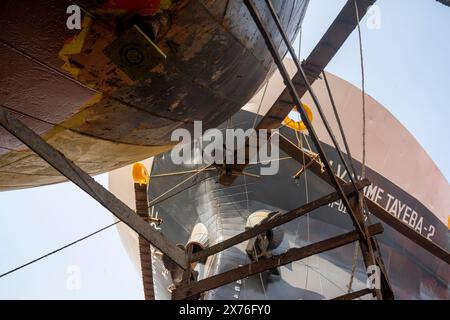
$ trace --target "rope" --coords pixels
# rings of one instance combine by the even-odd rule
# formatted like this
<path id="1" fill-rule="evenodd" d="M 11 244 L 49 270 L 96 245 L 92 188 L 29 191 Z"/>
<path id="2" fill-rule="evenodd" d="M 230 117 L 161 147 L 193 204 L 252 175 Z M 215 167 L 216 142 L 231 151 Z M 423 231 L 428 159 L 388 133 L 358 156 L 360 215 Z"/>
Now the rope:
<path id="1" fill-rule="evenodd" d="M 315 154 L 312 150 L 312 148 L 307 138 L 306 137 L 306 136 L 303 132 L 303 135 L 305 139 L 306 144 L 310 154 Z"/>
<path id="2" fill-rule="evenodd" d="M 250 214 L 249 199 L 248 192 L 249 194 L 247 186 L 246 175 L 243 175 L 244 179 L 244 184 L 246 199 L 246 204 L 248 213 Z"/>
<path id="3" fill-rule="evenodd" d="M 362 148 L 363 148 L 361 176 L 362 180 L 365 178 L 366 170 L 365 166 L 366 160 L 366 114 L 365 91 L 365 71 L 364 67 L 363 48 L 362 37 L 361 33 L 360 20 L 359 12 L 357 2 L 358 1 L 354 0 L 355 8 L 357 23 L 357 28 L 358 32 L 360 57 L 361 71 L 362 100 L 363 122 L 363 144 Z"/>
<path id="4" fill-rule="evenodd" d="M 266 293 L 266 291 L 264 283 L 262 276 L 262 273 L 259 273 L 259 276 L 263 291 L 265 298 L 265 300 L 268 300 Z M 256 262 L 258 262 L 258 258 L 257 251 L 254 243 L 253 248 L 255 256 Z"/>
<path id="5" fill-rule="evenodd" d="M 335 102 L 328 80 L 324 70 L 322 73 L 331 104 L 333 109 L 333 111 L 337 121 L 341 136 L 342 137 L 347 154 L 348 160 L 354 176 L 356 176 L 356 170 L 354 166 L 353 159 L 346 137 L 338 111 Z M 351 273 L 347 293 L 352 292 L 352 287 L 356 270 L 358 253 L 359 249 L 359 242 L 356 242 L 355 245 L 354 253 L 353 257 Z"/>
<path id="6" fill-rule="evenodd" d="M 259 113 L 263 102 L 266 94 L 269 83 L 269 80 L 267 80 L 264 91 L 257 110 L 254 120 L 252 128 L 255 129 L 256 127 L 256 123 L 259 116 Z"/>
<path id="7" fill-rule="evenodd" d="M 232 125 L 232 117 L 229 117 L 227 120 L 226 130 L 227 129 L 229 129 Z"/>
<path id="8" fill-rule="evenodd" d="M 211 165 L 209 165 L 200 169 L 194 174 L 185 179 L 173 187 L 166 191 L 162 194 L 157 197 L 149 203 L 149 208 L 159 203 L 157 200 L 161 199 L 161 198 L 190 180 L 194 178 L 199 174 L 208 169 Z M 179 193 L 178 191 L 176 194 L 170 196 L 170 197 L 163 199 L 165 200 L 169 199 L 169 198 L 174 196 Z M 207 177 L 206 179 L 211 178 L 212 177 Z M 195 185 L 195 184 L 191 186 L 187 188 L 189 188 Z M 201 181 L 205 180 L 205 179 L 201 180 Z"/>
<path id="9" fill-rule="evenodd" d="M 198 183 L 200 183 L 209 179 L 217 178 L 217 175 L 210 177 L 206 177 L 197 181 L 192 185 L 180 190 L 173 194 L 165 198 L 158 201 L 154 202 L 151 203 L 151 207 L 153 210 L 153 207 L 165 201 L 170 199 L 191 188 L 197 184 Z"/>
<path id="10" fill-rule="evenodd" d="M 365 165 L 366 161 L 366 114 L 365 91 L 365 73 L 364 69 L 363 48 L 361 31 L 360 20 L 359 12 L 357 2 L 358 1 L 354 0 L 356 18 L 357 22 L 357 26 L 359 43 L 360 63 L 361 69 L 362 103 L 362 109 L 363 117 L 362 115 L 363 128 L 362 137 L 363 135 L 362 150 L 362 157 L 361 178 L 365 179 L 366 169 Z M 359 247 L 359 242 L 355 242 L 355 248 L 350 279 L 348 287 L 348 293 L 352 292 L 352 286 L 356 270 L 357 258 Z M 363 193 L 361 190 L 359 199 L 360 199 L 361 212 L 364 212 L 364 206 L 365 202 Z M 350 162 L 353 170 L 356 172 L 354 168 L 351 159 Z M 368 210 L 366 215 L 368 218 Z"/>
<path id="11" fill-rule="evenodd" d="M 155 178 L 166 177 L 180 175 L 191 173 L 196 173 L 200 170 L 198 169 L 194 170 L 190 170 L 177 172 L 173 172 L 160 174 L 152 175 L 151 178 Z M 210 168 L 206 170 L 204 171 L 212 171 L 217 170 L 214 168 Z"/>
<path id="12" fill-rule="evenodd" d="M 348 285 L 348 289 L 347 293 L 351 293 L 352 291 L 352 287 L 355 273 L 356 269 L 358 253 L 359 249 L 359 242 L 357 241 L 356 240 L 355 245 L 353 259 L 351 273 L 350 280 Z"/>
<path id="13" fill-rule="evenodd" d="M 325 71 L 322 72 L 328 94 L 333 110 L 339 129 L 346 151 L 349 163 L 351 168 L 353 172 L 353 175 L 356 176 L 356 172 L 357 172 L 354 166 L 353 159 L 351 153 L 342 123 L 338 112 L 332 92 L 326 75 Z"/>
<path id="14" fill-rule="evenodd" d="M 191 173 L 195 173 L 194 175 L 189 177 L 174 187 L 168 190 L 156 198 L 149 204 L 149 208 L 155 206 L 164 201 L 190 188 L 196 184 L 180 190 L 174 194 L 170 196 L 159 201 L 156 201 L 161 198 L 165 195 L 169 193 L 181 185 L 193 178 L 197 175 L 203 171 L 215 170 L 216 169 L 206 167 L 206 168 L 194 170 L 185 171 L 178 173 L 175 172 L 171 173 L 157 175 L 153 175 L 150 177 L 162 177 L 173 176 L 181 174 Z M 283 157 L 278 159 L 270 160 L 271 162 L 276 161 L 280 161 L 292 159 L 291 157 Z M 207 177 L 197 181 L 197 183 L 202 182 L 208 179 L 215 178 L 216 176 L 211 177 Z M 258 162 L 253 165 L 248 167 L 249 169 L 262 162 Z M 243 175 L 251 175 L 248 173 L 243 171 Z"/>
<path id="15" fill-rule="evenodd" d="M 287 47 L 290 54 L 294 61 L 299 73 L 301 74 L 303 81 L 314 102 L 327 131 L 338 153 L 339 157 L 343 163 L 351 179 L 351 181 L 355 189 L 358 189 L 355 181 L 351 175 L 351 172 L 340 150 L 339 144 L 334 135 L 333 131 L 328 122 L 322 108 L 318 98 L 313 89 L 303 68 L 296 55 L 295 50 L 292 46 L 283 29 L 282 24 L 270 0 L 266 0 L 267 5 L 278 30 L 282 37 Z M 249 10 L 250 10 L 255 21 L 259 20 L 260 24 L 258 26 L 262 34 L 267 40 L 271 39 L 270 34 L 261 23 L 261 18 L 257 16 L 257 11 L 251 1 L 246 3 Z M 321 159 L 325 162 L 328 172 L 333 183 L 345 200 L 347 207 L 349 207 L 346 195 L 342 193 L 341 187 L 338 182 L 327 159 Z M 288 76 L 280 58 L 276 53 L 276 50 L 269 45 L 269 49 L 271 49 L 274 56 L 278 62 L 277 64 L 285 79 L 287 81 Z M 322 148 L 317 136 L 315 136 L 316 142 L 322 157 L 326 158 L 326 153 Z M 295 97 L 300 101 L 297 101 L 301 109 L 301 104 L 300 97 Z M 295 90 L 295 86 L 290 89 Z M 358 223 L 358 228 L 362 227 Z"/>
<path id="16" fill-rule="evenodd" d="M 308 186 L 307 175 L 307 171 L 305 168 L 304 173 L 305 189 L 305 193 L 306 203 L 309 203 L 309 195 Z M 310 242 L 310 217 L 309 213 L 306 214 L 307 230 L 307 237 L 308 245 Z M 305 289 L 307 289 L 309 276 L 309 260 L 310 262 L 309 256 L 306 260 L 307 266 L 306 272 Z M 298 144 L 299 148 L 303 150 L 303 142 L 302 138 L 297 131 L 295 131 Z M 300 225 L 300 221 L 299 221 L 296 233 L 296 239 L 298 235 L 298 229 Z M 305 155 L 303 152 L 303 162 L 306 166 Z"/>

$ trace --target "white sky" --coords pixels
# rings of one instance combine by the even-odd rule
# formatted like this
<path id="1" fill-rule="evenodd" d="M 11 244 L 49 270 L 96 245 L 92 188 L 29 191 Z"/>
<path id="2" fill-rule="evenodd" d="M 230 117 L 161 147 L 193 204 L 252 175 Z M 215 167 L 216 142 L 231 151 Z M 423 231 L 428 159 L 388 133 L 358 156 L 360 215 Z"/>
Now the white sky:
<path id="1" fill-rule="evenodd" d="M 448 120 L 450 116 L 449 99 L 450 69 L 448 32 L 450 28 L 450 8 L 441 5 L 433 0 L 379 0 L 378 4 L 381 10 L 381 30 L 370 30 L 363 25 L 367 92 L 391 111 L 411 132 L 435 161 L 449 181 L 450 175 L 450 157 Z M 112 228 L 64 251 L 0 279 L 0 299 L 143 299 L 141 280 L 139 275 L 131 264 L 120 242 L 116 229 Z M 27 190 L 0 193 L 1 208 L 0 217 L 0 274 L 113 222 L 112 215 L 71 183 Z M 312 0 L 304 24 L 302 42 L 302 58 L 306 57 L 344 4 L 343 0 Z M 355 32 L 326 70 L 360 87 L 359 51 Z M 80 272 L 80 289 L 70 290 L 70 276 L 68 272 L 74 265 Z M 102 184 L 107 185 L 107 175 L 97 177 Z"/>

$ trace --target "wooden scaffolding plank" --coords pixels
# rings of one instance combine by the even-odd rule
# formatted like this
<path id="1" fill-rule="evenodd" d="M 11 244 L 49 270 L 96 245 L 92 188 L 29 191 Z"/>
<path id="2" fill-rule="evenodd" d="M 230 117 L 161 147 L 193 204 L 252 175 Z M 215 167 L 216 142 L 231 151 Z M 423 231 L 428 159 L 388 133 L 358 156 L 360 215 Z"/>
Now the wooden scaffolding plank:
<path id="1" fill-rule="evenodd" d="M 339 50 L 356 27 L 357 25 L 354 0 L 348 0 L 338 15 L 307 58 L 302 64 L 308 79 L 311 84 L 318 79 L 321 73 Z M 293 107 L 292 100 L 287 87 L 280 96 L 273 106 L 263 118 L 257 128 L 260 129 L 273 129 L 278 128 L 280 124 Z M 299 72 L 292 79 L 299 96 L 301 97 L 307 92 L 307 88 Z M 357 0 L 360 19 L 363 19 L 369 7 L 375 3 L 375 0 Z"/>
<path id="2" fill-rule="evenodd" d="M 320 74 L 325 68 L 339 50 L 356 27 L 357 26 L 355 14 L 354 0 L 348 0 L 338 15 L 302 65 L 308 80 L 311 84 L 318 79 Z M 288 88 L 285 88 L 273 105 L 259 123 L 256 129 L 277 129 L 286 116 L 293 109 L 293 103 Z M 299 96 L 302 97 L 307 91 L 307 87 L 304 83 L 299 72 L 291 80 L 292 81 Z M 363 19 L 369 7 L 375 3 L 375 0 L 357 0 L 360 19 Z M 231 185 L 235 180 L 237 175 L 225 176 L 220 177 L 220 182 L 224 185 Z M 238 172 L 242 172 L 246 165 L 243 164 L 239 165 L 235 165 L 234 169 Z M 249 147 L 246 139 L 245 152 L 247 158 Z"/>
<path id="3" fill-rule="evenodd" d="M 198 261 L 208 257 L 256 236 L 268 230 L 287 223 L 308 213 L 323 206 L 327 205 L 340 199 L 340 198 L 337 192 L 333 192 L 316 200 L 310 202 L 298 208 L 281 215 L 230 238 L 196 253 L 193 256 L 192 261 Z M 352 184 L 349 183 L 343 186 L 344 192 L 348 195 L 354 192 L 354 188 Z M 366 186 L 371 185 L 369 181 L 366 179 L 358 182 L 357 183 L 358 190 L 362 190 Z"/>
<path id="4" fill-rule="evenodd" d="M 370 212 L 379 219 L 424 249 L 448 264 L 450 264 L 450 254 L 444 249 L 437 244 L 429 240 L 414 230 L 391 215 L 386 210 L 370 199 L 365 197 Z M 322 172 L 321 166 L 317 161 L 313 161 L 313 158 L 308 154 L 304 152 L 294 144 L 283 136 L 280 134 L 279 143 L 280 149 L 297 161 L 302 164 L 305 159 L 305 163 L 313 162 L 309 168 L 310 170 L 327 183 L 331 183 L 328 176 Z M 344 179 L 339 179 L 341 183 L 345 183 Z"/>
<path id="5" fill-rule="evenodd" d="M 265 271 L 277 267 L 285 265 L 298 260 L 343 246 L 358 240 L 360 234 L 356 231 L 350 232 L 299 248 L 294 248 L 290 249 L 283 254 L 273 256 L 270 258 L 260 260 L 205 279 L 192 283 L 187 286 L 181 286 L 173 290 L 172 299 L 185 299 L 201 293 L 224 285 Z M 381 224 L 370 225 L 368 229 L 371 236 L 382 233 L 383 229 Z"/>
<path id="6" fill-rule="evenodd" d="M 372 290 L 366 288 L 361 290 L 360 290 L 343 295 L 333 299 L 331 300 L 353 300 L 361 297 L 372 293 Z"/>
<path id="7" fill-rule="evenodd" d="M 254 21 L 265 41 L 267 47 L 272 56 L 285 83 L 294 105 L 296 105 L 302 117 L 304 123 L 309 133 L 309 135 L 323 162 L 326 173 L 328 174 L 333 186 L 338 193 L 351 218 L 353 223 L 360 234 L 360 237 L 367 240 L 368 236 L 363 224 L 361 223 L 352 207 L 350 206 L 348 198 L 342 189 L 342 185 L 338 180 L 328 160 L 327 156 L 317 135 L 311 121 L 308 117 L 299 95 L 284 65 L 281 57 L 278 51 L 271 34 L 268 30 L 263 18 L 252 0 L 244 0 L 244 3 L 249 11 Z M 307 82 L 306 76 L 301 79 Z M 304 75 L 301 69 L 300 75 L 304 77 Z M 294 55 L 293 59 L 297 59 Z"/>
<path id="8" fill-rule="evenodd" d="M 4 128 L 21 141 L 63 175 L 87 193 L 122 221 L 157 248 L 168 256 L 178 265 L 184 269 L 187 269 L 187 259 L 184 251 L 172 244 L 162 233 L 158 232 L 126 205 L 77 166 L 60 152 L 47 143 L 42 138 L 16 118 L 6 109 L 0 106 L 0 123 Z"/>
<path id="9" fill-rule="evenodd" d="M 450 253 L 443 248 L 437 244 L 428 239 L 421 234 L 417 232 L 413 229 L 390 214 L 383 208 L 372 200 L 366 198 L 367 203 L 369 211 L 375 216 L 382 221 L 404 236 L 418 245 L 433 255 L 439 258 L 448 264 L 450 264 Z"/>

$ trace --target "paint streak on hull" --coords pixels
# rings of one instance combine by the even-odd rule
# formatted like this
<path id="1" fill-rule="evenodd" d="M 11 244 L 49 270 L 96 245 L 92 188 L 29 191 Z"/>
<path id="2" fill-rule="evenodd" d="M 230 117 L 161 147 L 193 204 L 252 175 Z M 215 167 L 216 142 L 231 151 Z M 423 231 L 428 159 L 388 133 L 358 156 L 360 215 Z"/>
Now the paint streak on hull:
<path id="1" fill-rule="evenodd" d="M 41 119 L 37 120 L 24 116 L 20 117 L 23 121 L 90 174 L 102 173 L 168 150 L 171 146 L 170 135 L 175 128 L 191 129 L 193 120 L 202 120 L 205 128 L 215 127 L 237 111 L 250 99 L 273 70 L 273 63 L 263 41 L 241 1 L 178 0 L 166 9 L 161 9 L 152 18 L 163 26 L 154 40 L 167 59 L 147 70 L 144 76 L 135 80 L 113 63 L 105 53 L 105 49 L 120 36 L 121 24 L 119 15 L 87 5 L 88 10 L 104 13 L 101 20 L 84 18 L 83 30 L 74 32 L 67 29 L 66 24 L 68 1 L 8 1 L 1 2 L 0 37 L 0 58 L 3 62 L 0 68 L 0 103 L 14 109 Z M 59 182 L 65 179 L 1 128 L 0 140 L 0 190 L 23 188 Z M 299 29 L 308 0 L 274 2 L 292 40 Z M 286 53 L 280 37 L 275 38 L 281 54 Z M 268 13 L 260 2 L 261 13 L 268 17 Z M 269 24 L 270 29 L 275 30 L 275 25 Z"/>

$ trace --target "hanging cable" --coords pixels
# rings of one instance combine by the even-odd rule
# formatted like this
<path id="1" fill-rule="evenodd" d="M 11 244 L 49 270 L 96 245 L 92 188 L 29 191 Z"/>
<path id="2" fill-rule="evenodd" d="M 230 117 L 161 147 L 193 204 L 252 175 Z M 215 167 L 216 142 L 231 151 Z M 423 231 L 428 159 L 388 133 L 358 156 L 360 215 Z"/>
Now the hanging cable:
<path id="1" fill-rule="evenodd" d="M 87 239 L 93 236 L 114 226 L 122 222 L 120 220 L 116 222 L 102 228 L 81 238 L 63 246 L 42 256 L 13 269 L 0 275 L 0 278 L 2 278 L 23 268 L 24 268 L 41 260 L 57 253 L 82 241 Z"/>
<path id="2" fill-rule="evenodd" d="M 83 241 L 112 227 L 122 222 L 123 221 L 119 220 L 98 230 L 87 235 L 50 252 L 26 263 L 7 272 L 0 274 L 0 278 L 4 277 L 19 270 L 24 268 L 41 260 L 48 257 L 53 255 L 63 250 Z M 163 202 L 173 197 L 179 193 L 193 187 L 198 183 L 203 181 L 209 178 L 215 178 L 213 177 L 208 177 L 201 180 L 197 182 L 197 183 L 186 188 L 157 202 L 152 205 L 153 206 Z"/>

